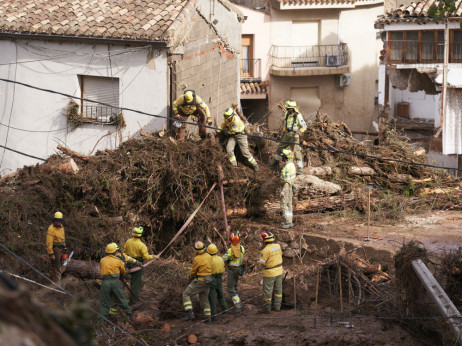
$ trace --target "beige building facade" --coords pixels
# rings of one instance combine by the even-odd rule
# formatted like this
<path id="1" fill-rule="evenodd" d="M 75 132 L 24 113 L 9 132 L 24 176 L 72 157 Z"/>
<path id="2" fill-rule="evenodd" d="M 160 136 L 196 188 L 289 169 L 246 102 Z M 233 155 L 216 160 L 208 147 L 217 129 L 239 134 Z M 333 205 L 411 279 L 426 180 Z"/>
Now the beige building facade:
<path id="1" fill-rule="evenodd" d="M 319 109 L 335 120 L 343 121 L 354 131 L 369 131 L 373 120 L 377 117 L 377 104 L 378 88 L 377 79 L 379 63 L 379 53 L 382 46 L 378 33 L 374 28 L 374 22 L 379 15 L 383 14 L 383 0 L 320 3 L 316 4 L 304 0 L 291 1 L 271 1 L 271 32 L 270 73 L 271 77 L 269 99 L 270 107 L 288 99 L 296 100 L 305 119 L 309 120 Z M 274 107 L 267 121 L 270 128 L 279 128 L 282 118 L 282 112 Z"/>

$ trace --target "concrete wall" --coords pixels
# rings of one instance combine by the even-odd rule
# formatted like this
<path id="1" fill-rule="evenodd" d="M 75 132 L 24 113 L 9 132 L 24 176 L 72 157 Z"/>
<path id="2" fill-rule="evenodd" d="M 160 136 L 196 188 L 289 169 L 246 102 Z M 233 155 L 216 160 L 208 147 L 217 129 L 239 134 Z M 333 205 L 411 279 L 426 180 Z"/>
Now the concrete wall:
<path id="1" fill-rule="evenodd" d="M 72 43 L 56 43 L 40 41 L 20 41 L 16 43 L 6 40 L 0 40 L 0 76 L 39 87 L 59 91 L 77 97 L 81 97 L 78 75 L 88 75 L 119 78 L 119 106 L 131 108 L 163 116 L 167 116 L 167 57 L 165 51 L 155 50 L 150 59 L 149 47 L 133 47 L 98 44 Z M 115 126 L 87 124 L 71 131 L 65 115 L 70 98 L 0 81 L 0 144 L 9 148 L 42 158 L 46 158 L 55 153 L 58 143 L 83 154 L 89 154 L 96 145 L 95 150 L 117 147 L 121 142 L 135 135 L 143 126 L 147 131 L 162 128 L 162 120 L 128 111 L 123 111 L 124 117 L 127 127 L 102 139 L 96 144 L 102 136 L 115 130 Z M 0 148 L 0 174 L 7 174 L 25 165 L 35 164 L 40 161 Z"/>
<path id="2" fill-rule="evenodd" d="M 263 80 L 269 80 L 269 55 L 271 47 L 270 33 L 271 25 L 269 15 L 243 6 L 237 6 L 240 10 L 247 18 L 242 25 L 242 35 L 248 34 L 253 36 L 254 49 L 253 54 L 254 59 L 261 59 L 261 76 Z"/>
<path id="3" fill-rule="evenodd" d="M 208 3 L 198 1 L 197 9 L 192 15 L 188 25 L 188 36 L 180 48 L 183 53 L 180 59 L 176 59 L 172 65 L 172 96 L 173 100 L 188 89 L 193 89 L 208 105 L 215 125 L 219 125 L 223 117 L 224 110 L 234 102 L 238 102 L 241 26 L 236 13 L 223 6 L 220 1 L 214 1 L 213 16 Z M 218 20 L 217 25 L 223 22 L 227 22 L 226 27 L 216 28 L 213 24 L 214 19 Z M 197 127 L 192 127 L 187 130 L 197 134 Z M 232 45 L 224 44 L 231 41 Z"/>
<path id="4" fill-rule="evenodd" d="M 345 9 L 291 10 L 282 10 L 272 9 L 272 20 L 271 35 L 272 45 L 289 46 L 293 43 L 286 33 L 291 32 L 292 21 L 319 21 L 319 44 L 328 44 L 347 43 L 349 51 L 351 80 L 350 85 L 342 88 L 335 86 L 335 75 L 300 77 L 271 77 L 270 90 L 270 106 L 290 96 L 290 88 L 299 87 L 319 87 L 319 95 L 321 102 L 321 110 L 336 120 L 345 121 L 352 130 L 368 130 L 372 121 L 377 115 L 377 110 L 374 102 L 378 86 L 378 53 L 382 47 L 381 39 L 377 39 L 374 24 L 375 18 L 383 12 L 383 6 L 377 5 Z M 274 128 L 280 126 L 280 117 L 277 111 L 269 117 L 269 127 Z"/>

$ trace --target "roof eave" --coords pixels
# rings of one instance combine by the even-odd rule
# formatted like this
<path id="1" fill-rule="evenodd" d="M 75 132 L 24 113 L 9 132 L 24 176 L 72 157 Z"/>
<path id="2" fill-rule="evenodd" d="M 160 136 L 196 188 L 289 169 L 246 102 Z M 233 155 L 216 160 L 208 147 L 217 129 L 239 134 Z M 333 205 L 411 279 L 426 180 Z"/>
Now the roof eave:
<path id="1" fill-rule="evenodd" d="M 70 35 L 52 34 L 25 32 L 3 31 L 0 30 L 0 38 L 11 38 L 36 39 L 49 40 L 82 42 L 89 43 L 102 43 L 123 44 L 146 45 L 146 44 L 155 46 L 160 48 L 165 47 L 166 49 L 169 45 L 169 42 L 164 40 L 141 39 L 131 38 L 100 37 L 86 36 L 76 36 Z"/>

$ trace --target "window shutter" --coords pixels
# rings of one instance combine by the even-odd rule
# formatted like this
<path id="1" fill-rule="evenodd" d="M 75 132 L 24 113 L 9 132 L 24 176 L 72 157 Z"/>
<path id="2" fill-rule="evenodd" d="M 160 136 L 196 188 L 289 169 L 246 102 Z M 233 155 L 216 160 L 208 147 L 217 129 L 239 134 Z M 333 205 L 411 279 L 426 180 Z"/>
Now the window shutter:
<path id="1" fill-rule="evenodd" d="M 82 77 L 83 83 L 83 98 L 105 103 L 113 106 L 113 108 L 84 100 L 83 103 L 83 111 L 84 117 L 91 118 L 95 118 L 98 116 L 103 116 L 118 115 L 119 99 L 119 78 L 84 76 Z"/>

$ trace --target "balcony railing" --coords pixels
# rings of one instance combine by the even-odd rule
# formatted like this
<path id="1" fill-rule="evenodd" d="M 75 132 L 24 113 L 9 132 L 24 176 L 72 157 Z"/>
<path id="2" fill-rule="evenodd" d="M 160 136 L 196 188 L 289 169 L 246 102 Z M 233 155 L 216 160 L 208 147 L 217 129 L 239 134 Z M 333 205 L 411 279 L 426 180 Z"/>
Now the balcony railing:
<path id="1" fill-rule="evenodd" d="M 241 65 L 240 74 L 241 78 L 258 79 L 262 78 L 261 77 L 261 59 L 241 59 Z"/>
<path id="2" fill-rule="evenodd" d="M 348 49 L 347 44 L 343 43 L 338 45 L 297 46 L 293 47 L 287 46 L 272 46 L 271 51 L 271 67 L 280 68 L 290 68 L 294 69 L 298 68 L 317 67 L 333 67 L 344 66 L 348 64 Z"/>
<path id="3" fill-rule="evenodd" d="M 82 115 L 83 120 L 94 122 L 105 123 L 111 123 L 115 121 L 120 113 L 120 109 L 115 107 L 98 106 L 92 105 L 84 105 Z"/>

